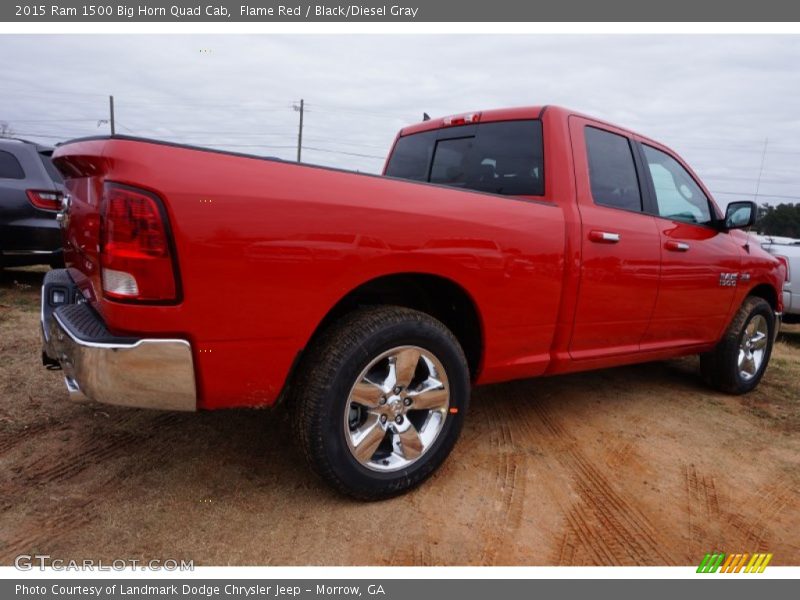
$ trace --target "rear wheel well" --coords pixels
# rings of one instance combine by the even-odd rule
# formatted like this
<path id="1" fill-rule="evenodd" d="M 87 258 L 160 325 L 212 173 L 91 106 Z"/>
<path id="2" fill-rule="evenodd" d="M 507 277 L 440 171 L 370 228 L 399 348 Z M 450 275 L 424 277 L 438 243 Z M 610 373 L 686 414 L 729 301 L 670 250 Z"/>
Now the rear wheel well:
<path id="1" fill-rule="evenodd" d="M 331 324 L 346 314 L 363 306 L 391 305 L 409 308 L 428 314 L 443 323 L 456 337 L 464 352 L 472 379 L 477 377 L 482 357 L 483 339 L 479 314 L 473 300 L 461 286 L 445 278 L 428 274 L 411 273 L 391 275 L 377 278 L 363 284 L 346 295 L 331 309 L 319 325 L 312 336 L 312 340 Z"/>

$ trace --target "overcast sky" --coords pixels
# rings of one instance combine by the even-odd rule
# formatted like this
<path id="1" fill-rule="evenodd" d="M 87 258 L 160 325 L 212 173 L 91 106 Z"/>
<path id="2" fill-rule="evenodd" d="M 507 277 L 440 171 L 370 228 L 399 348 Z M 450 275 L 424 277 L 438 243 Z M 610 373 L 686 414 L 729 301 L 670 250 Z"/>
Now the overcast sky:
<path id="1" fill-rule="evenodd" d="M 377 172 L 398 128 L 420 120 L 424 111 L 437 116 L 482 109 L 522 105 L 561 104 L 631 128 L 673 147 L 695 168 L 722 205 L 734 199 L 754 199 L 760 172 L 759 201 L 800 203 L 800 39 L 796 36 L 702 36 L 384 35 L 268 35 L 246 36 L 168 35 L 4 36 L 0 37 L 0 120 L 8 123 L 19 136 L 52 144 L 68 138 L 108 132 L 108 105 L 107 94 L 115 95 L 118 132 L 290 159 L 295 157 L 298 114 L 292 108 L 303 97 L 306 102 L 303 160 L 307 162 Z"/>

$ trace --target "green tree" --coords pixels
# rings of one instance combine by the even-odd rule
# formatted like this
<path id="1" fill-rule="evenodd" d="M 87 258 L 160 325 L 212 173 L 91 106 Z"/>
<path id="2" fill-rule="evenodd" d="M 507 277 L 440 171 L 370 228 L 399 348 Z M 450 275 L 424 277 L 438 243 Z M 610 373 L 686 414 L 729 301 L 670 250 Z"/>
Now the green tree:
<path id="1" fill-rule="evenodd" d="M 782 204 L 775 206 L 764 204 L 759 208 L 759 219 L 755 226 L 756 231 L 763 235 L 772 235 L 796 238 L 800 238 L 800 204 Z"/>

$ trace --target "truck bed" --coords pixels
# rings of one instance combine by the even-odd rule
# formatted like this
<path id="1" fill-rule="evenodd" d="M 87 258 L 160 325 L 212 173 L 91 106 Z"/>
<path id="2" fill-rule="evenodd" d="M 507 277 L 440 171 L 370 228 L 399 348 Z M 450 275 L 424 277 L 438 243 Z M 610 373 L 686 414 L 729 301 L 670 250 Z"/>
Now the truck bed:
<path id="1" fill-rule="evenodd" d="M 196 366 L 199 406 L 204 408 L 269 405 L 276 400 L 293 362 L 327 314 L 349 292 L 382 278 L 417 274 L 439 279 L 466 291 L 480 312 L 483 359 L 477 375 L 478 382 L 541 374 L 547 366 L 557 321 L 564 269 L 565 227 L 563 212 L 555 202 L 489 194 L 353 172 L 123 136 L 75 140 L 58 147 L 53 158 L 65 174 L 72 204 L 65 253 L 69 273 L 113 334 L 188 339 Z M 114 182 L 151 191 L 164 202 L 177 260 L 179 299 L 169 304 L 130 304 L 103 297 L 98 266 L 99 202 L 104 182 Z M 206 377 L 205 373 L 225 373 L 224 379 Z"/>

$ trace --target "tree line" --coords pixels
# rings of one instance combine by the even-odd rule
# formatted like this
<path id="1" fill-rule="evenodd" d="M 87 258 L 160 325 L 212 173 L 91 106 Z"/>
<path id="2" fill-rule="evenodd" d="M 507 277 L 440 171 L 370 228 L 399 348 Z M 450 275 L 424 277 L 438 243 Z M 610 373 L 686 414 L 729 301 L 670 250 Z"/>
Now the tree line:
<path id="1" fill-rule="evenodd" d="M 763 204 L 759 207 L 759 218 L 754 228 L 759 234 L 779 236 L 796 238 L 800 239 L 800 203 L 796 204 L 782 204 L 775 206 Z"/>

